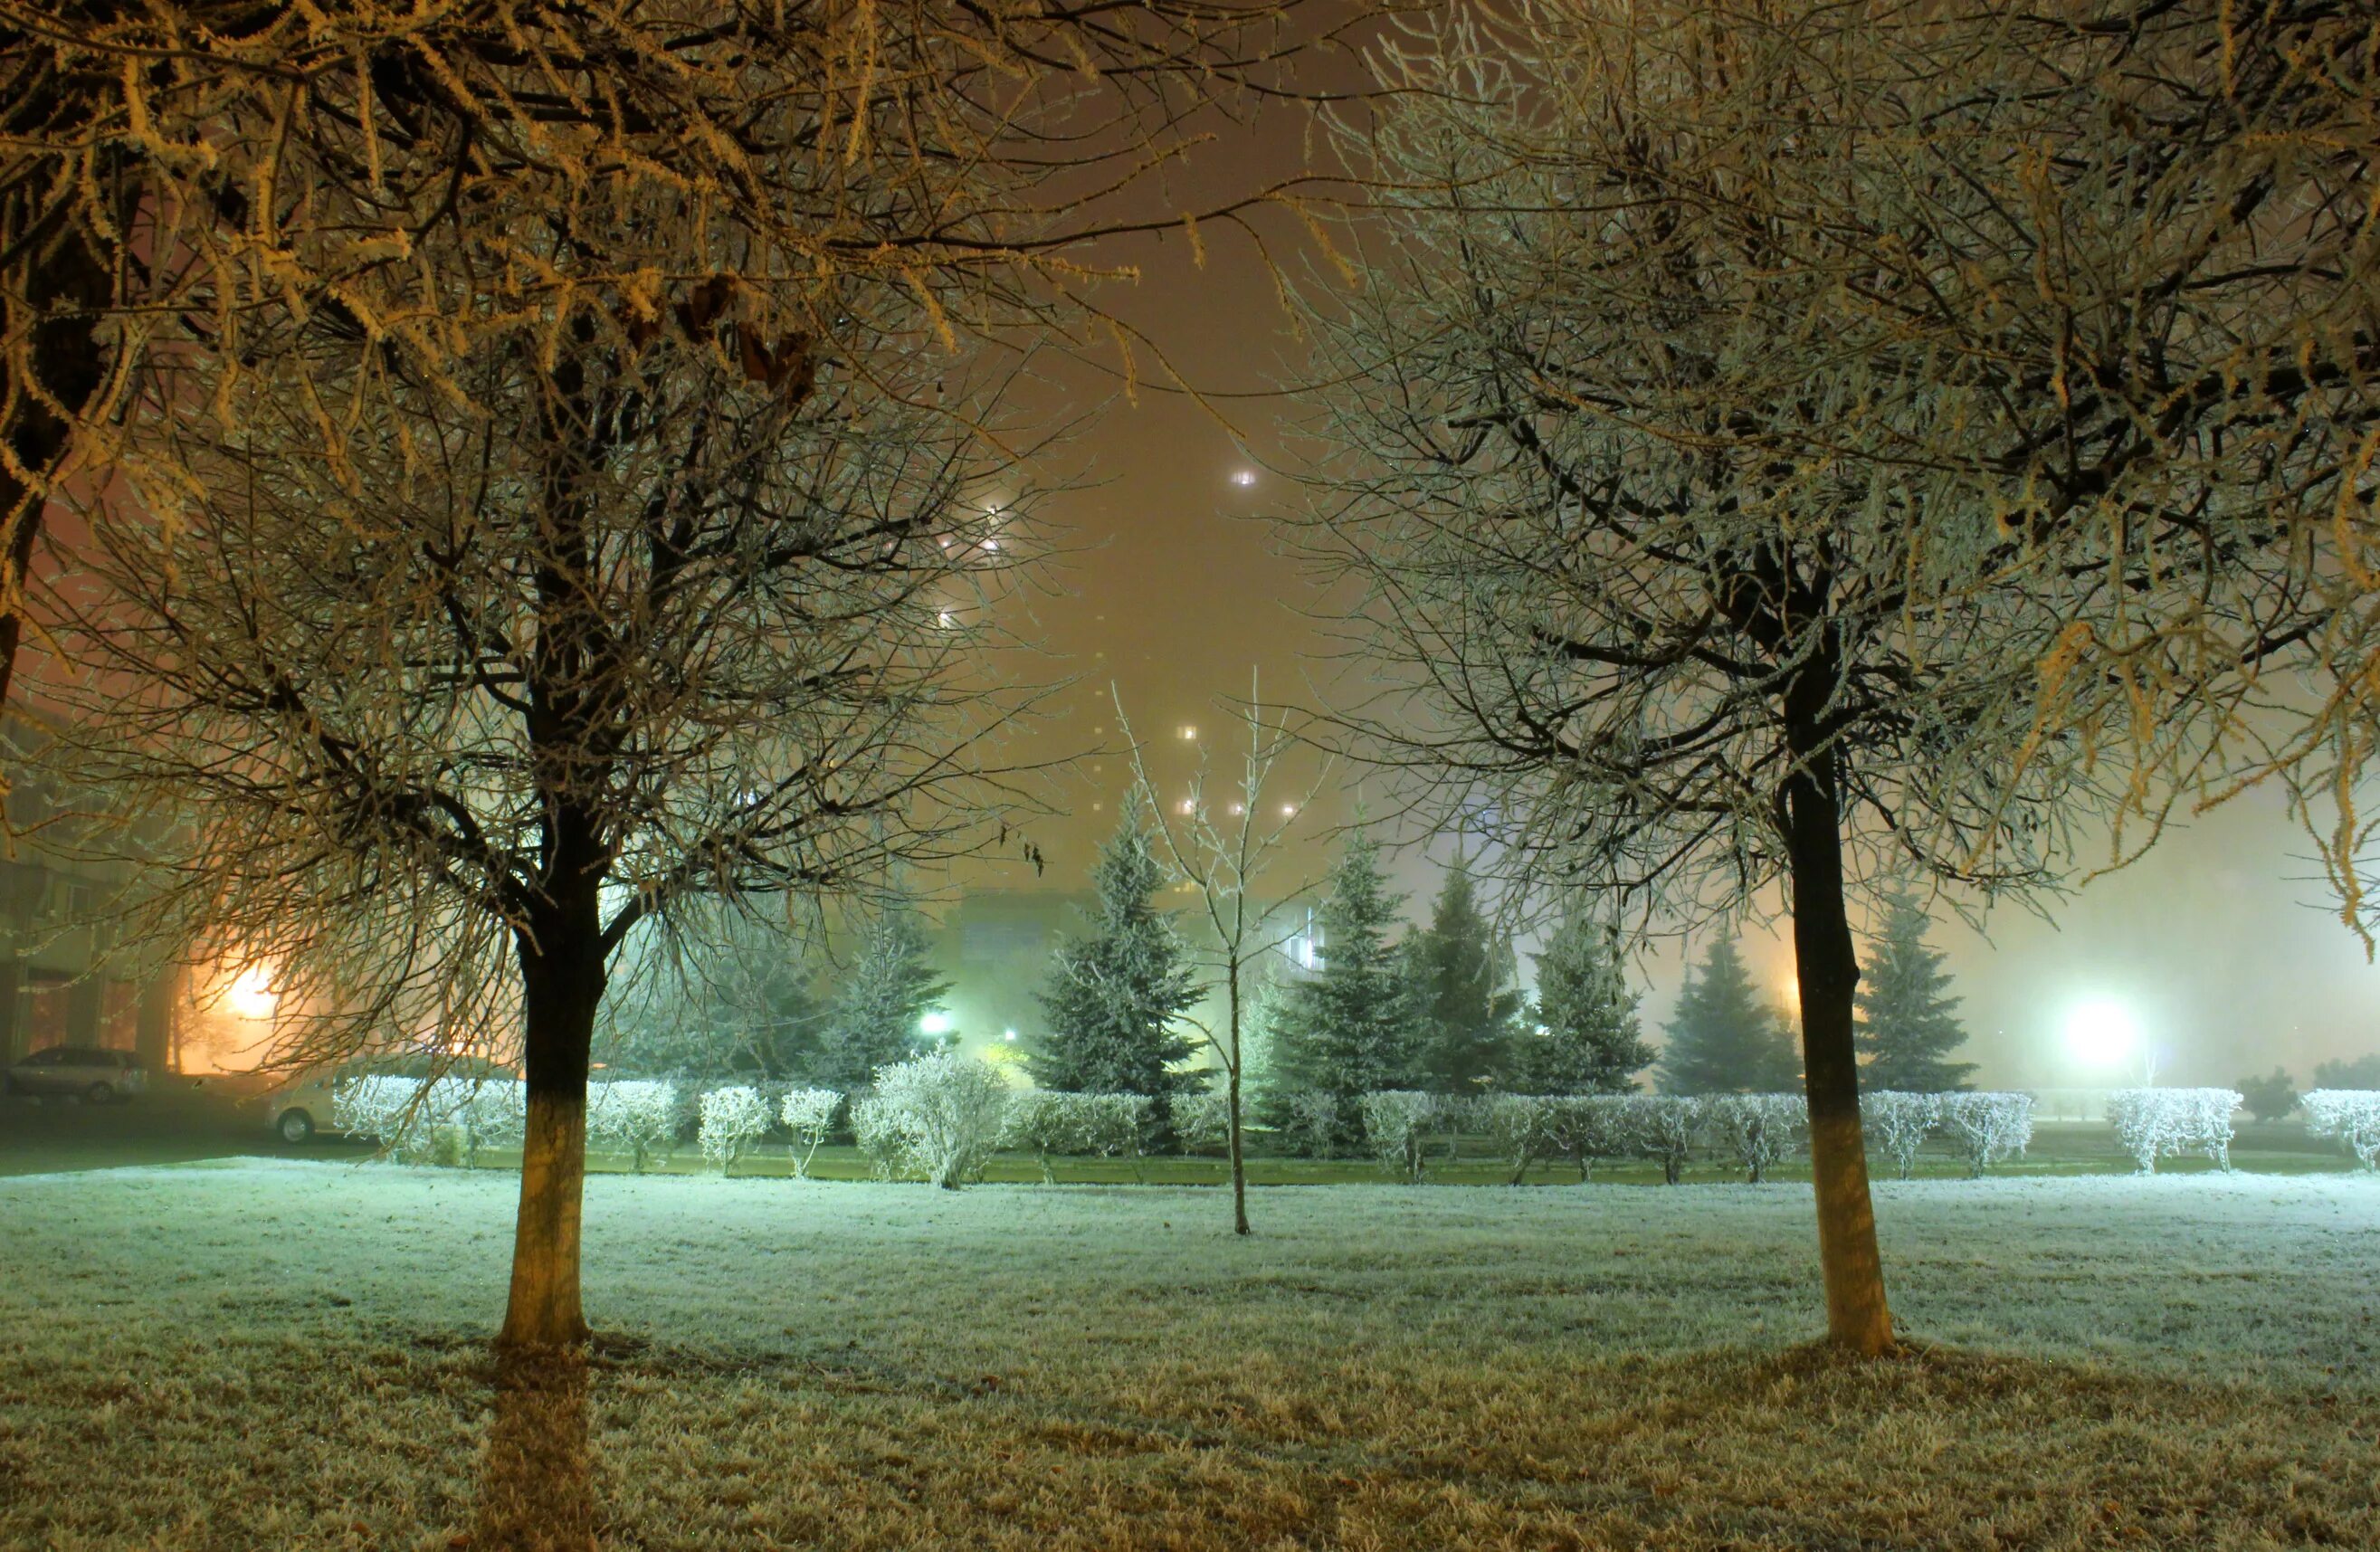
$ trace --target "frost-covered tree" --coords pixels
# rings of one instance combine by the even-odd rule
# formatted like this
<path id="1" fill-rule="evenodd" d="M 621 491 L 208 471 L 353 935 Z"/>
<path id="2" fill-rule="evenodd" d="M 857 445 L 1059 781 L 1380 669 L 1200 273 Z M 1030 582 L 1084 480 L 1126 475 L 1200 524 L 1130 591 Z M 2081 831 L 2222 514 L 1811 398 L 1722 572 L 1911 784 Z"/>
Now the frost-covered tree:
<path id="1" fill-rule="evenodd" d="M 53 631 L 73 757 L 129 803 L 165 817 L 144 840 L 157 933 L 225 944 L 279 967 L 284 1058 L 331 1061 L 428 1029 L 520 1054 L 529 1115 L 504 1341 L 549 1346 L 584 1334 L 577 1275 L 586 1093 L 596 1015 L 627 936 L 644 923 L 699 933 L 723 905 L 821 914 L 829 898 L 872 893 L 899 863 L 951 856 L 1002 806 L 977 779 L 981 736 L 1004 715 L 981 670 L 982 620 L 1030 540 L 1026 524 L 974 500 L 976 434 L 892 398 L 898 359 L 755 374 L 738 353 L 736 287 L 725 285 L 703 312 L 623 335 L 592 298 L 573 299 L 470 357 L 470 394 L 392 385 L 391 407 L 347 430 L 338 461 L 319 455 L 307 379 L 271 350 L 237 375 L 196 357 L 182 393 L 216 409 L 152 427 L 204 481 L 188 491 L 111 489 L 91 512 L 79 587 Z M 579 212 L 585 224 L 661 219 L 634 202 Z M 569 232 L 525 224 L 521 261 Z M 921 317 L 882 316 L 879 327 L 924 328 Z"/>
<path id="2" fill-rule="evenodd" d="M 1623 1111 L 1633 1150 L 1661 1164 L 1666 1184 L 1677 1184 L 1694 1151 L 1705 1143 L 1709 1124 L 1711 1099 L 1703 1096 L 1665 1094 L 1614 1097 Z"/>
<path id="3" fill-rule="evenodd" d="M 1660 1055 L 1662 1088 L 1674 1094 L 1770 1093 L 1795 1086 L 1798 1074 L 1776 1010 L 1762 1001 L 1731 939 L 1716 938 L 1700 967 L 1690 967 L 1670 1024 Z"/>
<path id="4" fill-rule="evenodd" d="M 1117 829 L 1102 847 L 1092 875 L 1098 897 L 1086 933 L 1060 944 L 1039 998 L 1047 1030 L 1036 1041 L 1027 1059 L 1035 1082 L 1042 1087 L 1078 1093 L 1135 1093 L 1159 1100 L 1200 1085 L 1200 1077 L 1182 1066 L 1197 1048 L 1181 1018 L 1198 1000 L 1199 989 L 1189 949 L 1156 901 L 1168 878 L 1148 830 L 1147 804 L 1135 787 L 1125 803 Z"/>
<path id="5" fill-rule="evenodd" d="M 2112 1091 L 2107 1099 L 2107 1118 L 2121 1147 L 2132 1158 L 2139 1173 L 2153 1173 L 2157 1159 L 2194 1149 L 2202 1151 L 2221 1170 L 2229 1170 L 2229 1145 L 2233 1135 L 2232 1118 L 2242 1099 L 2236 1090 L 2215 1088 L 2136 1088 Z"/>
<path id="6" fill-rule="evenodd" d="M 1975 1065 L 1947 1060 L 1967 1037 L 1955 1011 L 1960 1000 L 1946 993 L 1949 976 L 1942 968 L 1944 955 L 1923 941 L 1931 920 L 1914 897 L 1903 891 L 1886 900 L 1883 930 L 1864 971 L 1855 1000 L 1857 1045 L 1865 1061 L 1860 1079 L 1867 1087 L 1905 1092 L 1937 1093 L 1965 1088 Z"/>
<path id="7" fill-rule="evenodd" d="M 1638 1087 L 1638 1074 L 1656 1059 L 1656 1049 L 1643 1039 L 1637 1013 L 1638 995 L 1627 986 L 1614 934 L 1580 913 L 1565 916 L 1548 940 L 1546 952 L 1535 957 L 1538 983 L 1533 1032 L 1516 1037 L 1511 1086 L 1518 1092 L 1539 1095 L 1626 1093 Z"/>
<path id="8" fill-rule="evenodd" d="M 904 1061 L 920 1051 L 920 1020 L 941 1001 L 950 988 L 929 964 L 930 944 L 923 920 L 913 903 L 896 895 L 860 924 L 856 942 L 820 1021 L 818 1045 L 807 1075 L 818 1083 L 852 1094 L 866 1092 L 878 1069 Z"/>
<path id="9" fill-rule="evenodd" d="M 356 0 L 327 6 L 74 0 L 11 9 L 0 30 L 0 698 L 5 698 L 23 615 L 23 582 L 47 499 L 94 468 L 139 467 L 149 489 L 188 482 L 198 471 L 121 432 L 133 415 L 201 413 L 206 397 L 141 395 L 141 368 L 206 357 L 225 371 L 274 357 L 323 410 L 301 432 L 322 458 L 343 462 L 350 434 L 372 439 L 390 403 L 424 385 L 501 407 L 472 358 L 572 311 L 612 338 L 627 338 L 733 284 L 739 317 L 731 348 L 752 371 L 773 376 L 873 350 L 882 297 L 919 298 L 945 339 L 1083 321 L 1091 286 L 1114 272 L 1073 251 L 1110 231 L 1148 225 L 1147 178 L 1204 130 L 1202 112 L 1248 91 L 1290 95 L 1295 4 L 1148 0 L 1122 26 L 1103 8 L 944 6 L 923 0 L 831 6 L 417 5 Z M 1232 221 L 1253 197 L 1197 213 Z"/>
<path id="10" fill-rule="evenodd" d="M 1415 990 L 1396 940 L 1399 898 L 1390 894 L 1379 862 L 1378 843 L 1360 831 L 1352 835 L 1331 868 L 1317 915 L 1322 941 L 1320 969 L 1283 984 L 1269 1020 L 1273 1093 L 1282 1100 L 1307 1094 L 1329 1095 L 1340 1102 L 1337 1142 L 1349 1145 L 1356 1098 L 1366 1092 L 1412 1087 L 1420 1069 L 1421 1025 Z"/>
<path id="11" fill-rule="evenodd" d="M 1196 891 L 1204 931 L 1198 934 L 1193 962 L 1209 988 L 1222 993 L 1220 1023 L 1197 1026 L 1222 1072 L 1221 1139 L 1230 1167 L 1235 1233 L 1249 1234 L 1245 1146 L 1245 1106 L 1259 1045 L 1267 1049 L 1275 984 L 1264 977 L 1263 964 L 1294 934 L 1291 907 L 1308 887 L 1293 887 L 1264 898 L 1272 869 L 1330 771 L 1326 760 L 1306 788 L 1281 799 L 1282 757 L 1294 744 L 1286 727 L 1265 712 L 1253 672 L 1250 697 L 1232 717 L 1245 742 L 1236 780 L 1212 781 L 1203 751 L 1187 798 L 1176 811 L 1166 810 L 1136 740 L 1132 744 L 1135 787 L 1172 869 Z M 1204 1128 L 1183 1126 L 1176 1097 L 1174 1134 L 1185 1143 Z M 1118 697 L 1117 720 L 1130 741 L 1131 723 Z"/>
<path id="12" fill-rule="evenodd" d="M 1409 975 L 1416 983 L 1423 1020 L 1419 1055 L 1420 1073 L 1433 1091 L 1450 1095 L 1475 1095 L 1508 1073 L 1524 998 L 1512 979 L 1510 952 L 1498 940 L 1479 904 L 1476 887 L 1467 862 L 1458 860 L 1448 871 L 1433 903 L 1429 921 L 1408 936 Z"/>

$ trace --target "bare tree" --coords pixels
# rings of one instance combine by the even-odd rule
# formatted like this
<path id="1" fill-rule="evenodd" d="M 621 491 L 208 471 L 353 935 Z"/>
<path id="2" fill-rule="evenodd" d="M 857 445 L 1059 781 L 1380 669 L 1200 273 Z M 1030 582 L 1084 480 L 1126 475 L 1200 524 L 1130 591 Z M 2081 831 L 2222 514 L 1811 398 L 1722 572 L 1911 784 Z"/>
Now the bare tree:
<path id="1" fill-rule="evenodd" d="M 207 0 L 165 7 L 127 0 L 0 0 L 0 676 L 6 698 L 29 563 L 49 498 L 131 458 L 165 455 L 118 435 L 145 361 L 209 352 L 226 392 L 243 367 L 305 336 L 307 382 L 321 408 L 302 428 L 334 467 L 348 466 L 347 442 L 427 382 L 464 394 L 506 380 L 473 365 L 479 353 L 574 320 L 630 341 L 686 310 L 706 324 L 732 285 L 743 370 L 775 380 L 825 355 L 865 360 L 878 305 L 852 306 L 854 290 L 917 299 L 944 343 L 1025 324 L 1088 336 L 1090 289 L 1123 273 L 1087 264 L 1073 250 L 1095 236 L 1193 220 L 1236 222 L 1265 190 L 1188 215 L 1154 208 L 1142 190 L 1202 136 L 1208 115 L 1293 93 L 1292 58 L 1328 37 L 1333 17 L 1303 27 L 1296 0 L 1150 0 L 1127 7 L 848 0 L 815 5 L 527 6 L 476 0 L 429 7 L 371 0 L 322 6 Z M 605 219 L 628 204 L 646 220 Z"/>
<path id="2" fill-rule="evenodd" d="M 992 400 L 945 379 L 965 414 L 927 414 L 847 370 L 750 376 L 726 318 L 623 344 L 606 329 L 557 321 L 557 337 L 475 353 L 465 394 L 425 382 L 350 428 L 334 466 L 310 422 L 323 366 L 278 350 L 235 375 L 197 358 L 179 390 L 219 409 L 146 423 L 166 444 L 148 467 L 192 470 L 204 496 L 179 506 L 150 484 L 90 505 L 89 565 L 48 593 L 61 661 L 42 680 L 59 710 L 57 751 L 166 827 L 147 848 L 160 893 L 153 922 L 273 969 L 294 1017 L 280 1037 L 283 1060 L 323 1061 L 397 1041 L 519 1050 L 529 1105 L 505 1342 L 542 1346 L 580 1338 L 579 1222 L 589 1046 L 614 955 L 641 923 L 697 931 L 729 908 L 868 891 L 896 863 L 951 856 L 1002 799 L 982 782 L 985 738 L 1001 718 L 989 611 L 1032 542 L 1018 508 L 986 498 L 978 436 Z M 914 371 L 947 371 L 943 358 L 918 352 Z"/>
<path id="3" fill-rule="evenodd" d="M 1245 1031 L 1256 968 L 1296 932 L 1281 913 L 1310 886 L 1294 889 L 1267 903 L 1258 896 L 1259 881 L 1278 858 L 1330 773 L 1328 761 L 1311 782 L 1285 797 L 1276 780 L 1278 763 L 1294 741 L 1283 725 L 1268 720 L 1252 674 L 1250 700 L 1236 712 L 1247 746 L 1237 779 L 1214 791 L 1204 758 L 1185 794 L 1169 806 L 1151 778 L 1119 696 L 1117 720 L 1132 754 L 1134 783 L 1171 868 L 1197 892 L 1207 931 L 1192 940 L 1208 975 L 1221 987 L 1224 1003 L 1220 1028 L 1200 1026 L 1225 1074 L 1226 1123 L 1235 1234 L 1249 1234 L 1243 1128 Z"/>
<path id="4" fill-rule="evenodd" d="M 1339 389 L 1322 398 L 1322 489 L 1307 531 L 1315 556 L 1345 582 L 1386 685 L 1342 718 L 1442 821 L 1492 825 L 1516 882 L 1606 891 L 1649 920 L 1742 913 L 1780 882 L 1793 924 L 1822 1263 L 1833 1340 L 1869 1353 L 1892 1344 L 1858 1112 L 1850 903 L 1915 872 L 1994 892 L 2054 884 L 2064 870 L 2076 818 L 2110 800 L 2074 737 L 2035 724 L 2039 672 L 2106 576 L 2006 526 L 1961 483 L 1837 446 L 1928 412 L 1913 366 L 1840 351 L 1833 319 L 1861 278 L 1823 259 L 1834 224 L 1876 218 L 1893 147 L 1868 133 L 1909 78 L 1864 6 L 1827 18 L 1785 6 L 1720 16 L 1686 5 L 1532 7 L 1525 42 L 1452 22 L 1390 64 L 1417 89 L 1349 133 L 1349 153 L 1371 159 L 1366 281 L 1312 311 Z"/>

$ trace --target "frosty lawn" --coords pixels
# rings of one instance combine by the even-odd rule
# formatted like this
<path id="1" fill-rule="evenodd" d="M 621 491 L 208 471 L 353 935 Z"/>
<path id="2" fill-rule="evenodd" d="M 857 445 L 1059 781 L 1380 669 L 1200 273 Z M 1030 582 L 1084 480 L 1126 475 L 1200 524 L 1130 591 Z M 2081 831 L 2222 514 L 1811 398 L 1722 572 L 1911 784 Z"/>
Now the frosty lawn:
<path id="1" fill-rule="evenodd" d="M 603 1332 L 587 1410 L 595 1521 L 607 1547 L 1350 1548 L 2380 1545 L 2380 1381 L 2374 1373 L 2380 1182 L 2369 1175 L 1886 1182 L 1879 1211 L 1900 1318 L 1931 1350 L 1906 1361 L 1848 1365 L 1797 1346 L 1821 1328 L 1806 1186 L 1453 1190 L 1334 1185 L 1260 1194 L 1254 1242 L 1234 1242 L 1214 1190 L 886 1186 L 602 1175 L 588 1186 L 588 1300 Z M 504 1175 L 365 1165 L 251 1162 L 0 1180 L 0 1546 L 435 1548 L 486 1541 L 492 1376 L 484 1341 L 502 1308 L 514 1181 Z"/>

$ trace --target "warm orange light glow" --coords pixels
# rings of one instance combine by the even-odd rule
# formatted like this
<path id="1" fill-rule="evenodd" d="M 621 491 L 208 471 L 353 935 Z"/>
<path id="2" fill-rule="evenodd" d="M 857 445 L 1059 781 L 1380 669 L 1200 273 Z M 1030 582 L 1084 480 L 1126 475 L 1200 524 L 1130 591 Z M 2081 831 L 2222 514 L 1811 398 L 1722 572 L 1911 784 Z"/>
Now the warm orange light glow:
<path id="1" fill-rule="evenodd" d="M 225 1005 L 231 1013 L 240 1018 L 264 1020 L 273 1017 L 279 996 L 272 988 L 270 971 L 262 965 L 253 965 L 242 971 L 224 994 Z"/>

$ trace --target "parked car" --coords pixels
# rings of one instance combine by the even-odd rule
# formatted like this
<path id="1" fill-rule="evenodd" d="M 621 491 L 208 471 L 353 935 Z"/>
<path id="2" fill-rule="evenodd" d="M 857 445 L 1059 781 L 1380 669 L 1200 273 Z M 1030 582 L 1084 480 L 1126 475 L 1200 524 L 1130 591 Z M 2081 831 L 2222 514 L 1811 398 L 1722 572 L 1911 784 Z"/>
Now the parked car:
<path id="1" fill-rule="evenodd" d="M 9 1093 L 27 1095 L 74 1096 L 94 1104 L 127 1100 L 146 1091 L 149 1073 L 133 1053 L 120 1050 L 73 1047 L 52 1047 L 30 1054 L 6 1069 L 6 1086 Z"/>
<path id="2" fill-rule="evenodd" d="M 283 1142 L 293 1145 L 307 1143 L 320 1134 L 334 1132 L 333 1088 L 344 1074 L 338 1071 L 299 1073 L 286 1083 L 252 1096 L 248 1102 Z"/>

